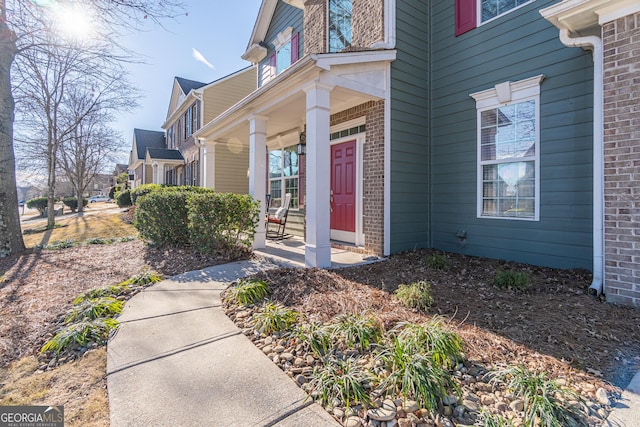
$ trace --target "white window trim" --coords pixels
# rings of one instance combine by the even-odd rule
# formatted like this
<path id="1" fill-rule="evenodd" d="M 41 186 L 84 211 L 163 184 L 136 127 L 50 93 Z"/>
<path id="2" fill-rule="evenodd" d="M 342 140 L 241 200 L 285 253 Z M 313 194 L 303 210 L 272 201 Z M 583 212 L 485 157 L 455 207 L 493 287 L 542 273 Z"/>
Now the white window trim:
<path id="1" fill-rule="evenodd" d="M 292 37 L 293 33 L 293 27 L 289 27 L 277 34 L 276 38 L 271 42 L 274 46 L 274 52 L 276 60 L 275 66 L 269 65 L 271 69 L 271 76 L 270 80 L 276 77 L 279 73 L 277 72 L 278 68 L 278 53 L 286 44 L 291 42 Z M 292 65 L 291 61 L 290 59 L 287 67 L 283 68 L 280 73 L 281 73 Z"/>
<path id="2" fill-rule="evenodd" d="M 476 8 L 477 22 L 477 27 L 491 22 L 499 18 L 516 10 L 526 6 L 536 1 L 537 0 L 531 0 L 527 2 L 513 8 L 494 17 L 488 20 L 482 22 L 482 0 L 477 0 L 476 4 L 477 4 Z"/>
<path id="3" fill-rule="evenodd" d="M 301 158 L 298 155 L 298 174 L 294 176 L 284 176 L 283 172 L 284 168 L 284 157 L 283 155 L 281 165 L 281 176 L 278 178 L 272 178 L 268 175 L 267 182 L 267 189 L 271 194 L 271 182 L 278 179 L 281 183 L 281 199 L 285 193 L 286 184 L 285 183 L 286 179 L 298 179 L 298 207 L 290 207 L 289 211 L 300 211 L 300 162 L 305 161 L 305 158 Z M 278 147 L 267 148 L 268 155 L 270 155 L 270 152 L 277 150 L 284 152 L 286 148 L 293 146 L 294 145 L 287 145 L 283 147 L 281 143 Z"/>
<path id="4" fill-rule="evenodd" d="M 477 219 L 493 219 L 527 221 L 540 221 L 540 85 L 545 75 L 538 75 L 527 79 L 516 82 L 504 82 L 496 85 L 490 89 L 469 94 L 476 101 L 477 119 L 476 125 L 477 135 L 476 143 L 477 155 Z M 481 157 L 481 115 L 483 111 L 522 102 L 535 99 L 535 142 L 534 171 L 535 175 L 534 206 L 535 211 L 534 216 L 529 218 L 519 217 L 493 216 L 482 215 L 483 203 L 483 163 Z M 515 159 L 508 162 L 518 161 Z"/>

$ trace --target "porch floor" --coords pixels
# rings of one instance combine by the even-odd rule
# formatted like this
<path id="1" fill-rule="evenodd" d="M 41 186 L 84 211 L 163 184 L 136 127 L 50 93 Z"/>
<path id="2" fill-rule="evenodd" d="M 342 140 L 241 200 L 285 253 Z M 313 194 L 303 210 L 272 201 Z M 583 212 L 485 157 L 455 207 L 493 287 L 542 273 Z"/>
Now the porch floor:
<path id="1" fill-rule="evenodd" d="M 262 249 L 255 249 L 254 254 L 267 258 L 280 265 L 297 268 L 305 268 L 305 244 L 303 239 L 299 237 L 293 236 L 282 240 L 273 240 L 267 239 L 266 247 Z M 360 254 L 345 249 L 331 247 L 331 253 L 332 269 L 342 268 L 372 263 L 382 259 L 368 254 Z"/>

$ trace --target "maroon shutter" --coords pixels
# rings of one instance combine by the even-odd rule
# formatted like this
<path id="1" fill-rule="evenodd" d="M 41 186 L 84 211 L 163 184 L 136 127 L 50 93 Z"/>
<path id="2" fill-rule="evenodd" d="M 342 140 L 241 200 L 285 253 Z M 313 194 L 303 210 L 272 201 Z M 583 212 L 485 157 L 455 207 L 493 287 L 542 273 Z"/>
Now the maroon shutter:
<path id="1" fill-rule="evenodd" d="M 291 36 L 291 64 L 294 64 L 299 58 L 299 33 L 297 33 Z"/>
<path id="2" fill-rule="evenodd" d="M 271 67 L 276 67 L 276 53 L 274 52 L 270 57 L 269 62 Z"/>
<path id="3" fill-rule="evenodd" d="M 476 27 L 476 12 L 477 0 L 456 0 L 455 7 L 456 22 L 455 35 L 458 36 Z"/>

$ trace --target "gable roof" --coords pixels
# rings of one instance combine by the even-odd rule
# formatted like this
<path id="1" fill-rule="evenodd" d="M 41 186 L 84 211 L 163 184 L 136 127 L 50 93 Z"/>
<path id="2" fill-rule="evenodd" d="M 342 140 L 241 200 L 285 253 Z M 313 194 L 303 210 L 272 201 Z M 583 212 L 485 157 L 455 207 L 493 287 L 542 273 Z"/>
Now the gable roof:
<path id="1" fill-rule="evenodd" d="M 165 160 L 185 160 L 179 150 L 160 148 L 147 148 L 147 152 L 150 158 L 150 159 Z"/>
<path id="2" fill-rule="evenodd" d="M 187 95 L 191 90 L 195 90 L 208 84 L 204 83 L 187 79 L 180 77 L 175 76 L 175 79 L 179 85 L 184 94 Z"/>
<path id="3" fill-rule="evenodd" d="M 164 132 L 139 129 L 135 128 L 134 131 L 134 138 L 135 150 L 137 155 L 137 159 L 131 159 L 134 160 L 140 160 L 144 161 L 146 154 L 147 148 L 165 148 L 165 136 Z"/>

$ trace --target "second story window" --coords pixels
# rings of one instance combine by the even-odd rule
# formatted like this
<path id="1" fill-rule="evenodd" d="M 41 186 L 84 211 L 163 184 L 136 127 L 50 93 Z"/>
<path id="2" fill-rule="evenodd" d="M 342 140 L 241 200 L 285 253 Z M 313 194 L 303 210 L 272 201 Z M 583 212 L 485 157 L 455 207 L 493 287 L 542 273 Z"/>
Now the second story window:
<path id="1" fill-rule="evenodd" d="M 503 14 L 515 8 L 531 1 L 532 0 L 481 0 L 481 22 L 484 22 Z"/>
<path id="2" fill-rule="evenodd" d="M 275 52 L 271 55 L 270 60 L 271 78 L 275 77 L 298 60 L 299 48 L 299 37 L 298 33 L 293 33 L 293 28 L 290 27 L 278 34 L 277 38 L 273 41 Z"/>
<path id="3" fill-rule="evenodd" d="M 329 52 L 340 52 L 351 46 L 352 40 L 352 0 L 329 0 L 328 9 L 328 48 Z"/>
<path id="4" fill-rule="evenodd" d="M 196 102 L 191 105 L 183 115 L 181 121 L 182 137 L 183 141 L 190 137 L 193 133 L 199 129 L 199 116 L 198 103 Z"/>

